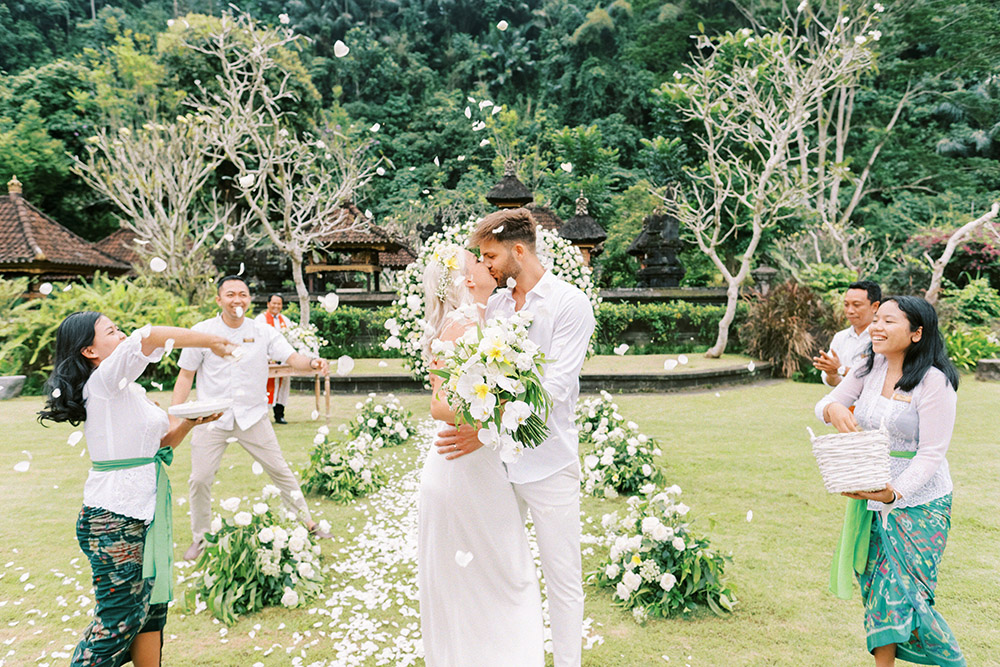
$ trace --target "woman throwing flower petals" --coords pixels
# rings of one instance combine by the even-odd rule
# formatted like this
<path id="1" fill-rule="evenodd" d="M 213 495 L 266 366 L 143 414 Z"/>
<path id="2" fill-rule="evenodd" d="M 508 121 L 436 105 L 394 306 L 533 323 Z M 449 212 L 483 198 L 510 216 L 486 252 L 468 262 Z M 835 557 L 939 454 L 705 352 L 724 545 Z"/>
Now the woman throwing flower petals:
<path id="1" fill-rule="evenodd" d="M 960 667 L 966 664 L 953 633 L 933 604 L 938 568 L 945 548 L 949 528 L 953 484 L 945 457 L 955 422 L 958 375 L 946 352 L 934 308 L 922 298 L 901 295 L 883 300 L 870 327 L 871 343 L 866 365 L 850 370 L 842 382 L 816 405 L 816 415 L 842 432 L 886 428 L 890 436 L 891 483 L 880 491 L 845 493 L 851 499 L 831 575 L 831 590 L 841 598 L 849 598 L 854 572 L 861 586 L 868 646 L 877 667 L 891 667 L 897 658 L 920 664 Z"/>
<path id="2" fill-rule="evenodd" d="M 159 665 L 172 577 L 172 551 L 170 487 L 165 468 L 172 460 L 172 452 L 194 425 L 216 420 L 221 413 L 193 420 L 186 418 L 170 429 L 167 414 L 149 400 L 141 386 L 134 382 L 150 362 L 159 361 L 166 347 L 207 347 L 220 356 L 228 356 L 235 347 L 224 338 L 175 327 L 144 327 L 127 337 L 105 315 L 87 311 L 70 314 L 57 329 L 53 371 L 47 383 L 49 397 L 38 421 L 83 423 L 92 465 L 84 490 L 83 506 L 77 522 L 77 538 L 92 567 L 96 604 L 93 620 L 76 649 L 71 662 L 72 666 L 117 666 L 131 661 L 138 667 Z"/>

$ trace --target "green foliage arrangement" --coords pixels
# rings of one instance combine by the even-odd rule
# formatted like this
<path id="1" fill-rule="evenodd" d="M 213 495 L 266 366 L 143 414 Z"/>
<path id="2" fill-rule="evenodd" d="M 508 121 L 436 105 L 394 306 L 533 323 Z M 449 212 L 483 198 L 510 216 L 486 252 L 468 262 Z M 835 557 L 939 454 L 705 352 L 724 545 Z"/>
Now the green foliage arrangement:
<path id="1" fill-rule="evenodd" d="M 945 342 L 950 359 L 959 368 L 968 371 L 975 371 L 979 359 L 991 359 L 1000 358 L 1000 337 L 988 328 L 982 327 L 961 326 L 944 331 Z"/>
<path id="2" fill-rule="evenodd" d="M 709 539 L 693 535 L 685 518 L 690 509 L 678 500 L 682 490 L 676 485 L 666 490 L 643 498 L 635 496 L 628 499 L 628 511 L 620 521 L 617 512 L 604 516 L 602 523 L 607 530 L 612 541 L 608 554 L 597 570 L 589 575 L 589 580 L 601 587 L 614 588 L 614 603 L 632 611 L 635 619 L 641 624 L 649 618 L 662 618 L 691 611 L 697 604 L 705 604 L 717 615 L 732 611 L 737 602 L 735 594 L 725 579 L 725 565 L 732 557 L 711 550 Z"/>
<path id="3" fill-rule="evenodd" d="M 602 390 L 600 397 L 579 401 L 576 411 L 576 423 L 580 433 L 581 448 L 584 452 L 582 482 L 585 493 L 612 499 L 620 494 L 650 493 L 664 478 L 663 472 L 656 464 L 654 458 L 663 454 L 656 442 L 640 432 L 637 423 L 626 420 L 618 411 L 618 407 L 609 393 Z"/>
<path id="4" fill-rule="evenodd" d="M 217 619 L 228 625 L 234 624 L 240 616 L 258 611 L 268 606 L 297 607 L 319 595 L 325 579 L 319 562 L 320 547 L 312 543 L 307 529 L 271 506 L 271 500 L 281 494 L 277 487 L 268 484 L 263 491 L 263 499 L 253 504 L 249 510 L 239 510 L 240 499 L 234 497 L 221 502 L 224 510 L 234 513 L 232 517 L 215 516 L 211 533 L 205 535 L 207 546 L 197 561 L 192 586 L 186 594 L 188 606 L 199 610 L 199 599 Z"/>
<path id="5" fill-rule="evenodd" d="M 948 300 L 957 310 L 956 320 L 964 324 L 974 326 L 988 325 L 992 320 L 1000 319 L 1000 291 L 991 287 L 988 278 L 980 277 L 970 281 L 963 288 L 948 294 Z"/>
<path id="6" fill-rule="evenodd" d="M 364 433 L 347 442 L 330 440 L 328 427 L 321 425 L 314 440 L 315 446 L 310 456 L 310 462 L 302 476 L 301 486 L 304 492 L 322 495 L 340 503 L 346 503 L 376 491 L 384 485 L 385 477 L 374 454 L 377 447 L 369 434 Z"/>
<path id="7" fill-rule="evenodd" d="M 772 362 L 779 366 L 784 377 L 792 377 L 802 366 L 811 367 L 810 357 L 831 339 L 837 328 L 832 308 L 808 288 L 793 281 L 789 281 L 771 289 L 767 296 L 757 296 L 751 301 L 746 321 L 740 330 L 747 354 Z"/>
<path id="8" fill-rule="evenodd" d="M 636 352 L 655 353 L 668 353 L 704 350 L 714 341 L 718 331 L 718 324 L 725 311 L 724 305 L 702 304 L 683 301 L 660 303 L 602 303 L 600 310 L 596 312 L 597 326 L 595 336 L 595 347 L 598 354 L 609 354 L 613 348 L 622 342 L 623 334 L 629 330 L 639 330 L 649 335 L 649 344 L 633 346 Z M 748 306 L 740 302 L 732 328 L 732 334 L 729 349 L 734 351 L 740 349 L 740 341 L 737 337 L 745 320 Z"/>
<path id="9" fill-rule="evenodd" d="M 38 393 L 51 368 L 56 330 L 64 318 L 73 312 L 91 310 L 101 312 L 127 333 L 148 324 L 189 327 L 217 312 L 214 302 L 192 305 L 170 291 L 147 285 L 142 279 L 112 278 L 98 273 L 90 283 L 74 282 L 54 285 L 51 293 L 43 298 L 22 302 L 7 310 L 0 347 L 0 374 L 24 374 L 28 376 L 25 393 Z M 176 364 L 177 352 L 167 355 L 157 364 L 151 365 L 138 381 L 148 388 L 173 382 L 179 369 Z"/>
<path id="10" fill-rule="evenodd" d="M 398 446 L 406 442 L 414 431 L 411 412 L 403 407 L 398 398 L 391 394 L 386 395 L 384 400 L 378 401 L 375 393 L 370 393 L 364 402 L 359 402 L 354 406 L 358 411 L 356 418 L 351 422 L 341 425 L 340 430 L 352 438 L 358 438 L 364 435 L 370 437 L 374 448 Z"/>

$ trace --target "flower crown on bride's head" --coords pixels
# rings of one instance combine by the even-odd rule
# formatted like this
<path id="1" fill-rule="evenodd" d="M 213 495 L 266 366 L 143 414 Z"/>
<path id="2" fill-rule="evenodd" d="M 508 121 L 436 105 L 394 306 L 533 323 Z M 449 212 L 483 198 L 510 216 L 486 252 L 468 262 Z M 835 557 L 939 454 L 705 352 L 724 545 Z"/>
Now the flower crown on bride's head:
<path id="1" fill-rule="evenodd" d="M 428 269 L 435 268 L 437 283 L 434 293 L 440 302 L 446 302 L 449 292 L 463 280 L 463 264 L 461 256 L 465 249 L 457 244 L 443 244 L 436 249 L 430 259 Z"/>

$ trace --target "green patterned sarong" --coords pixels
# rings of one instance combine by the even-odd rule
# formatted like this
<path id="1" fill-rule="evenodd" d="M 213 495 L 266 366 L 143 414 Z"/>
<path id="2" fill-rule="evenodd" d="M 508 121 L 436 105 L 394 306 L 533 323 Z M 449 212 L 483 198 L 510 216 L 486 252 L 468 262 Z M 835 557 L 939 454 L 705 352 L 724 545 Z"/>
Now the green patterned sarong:
<path id="1" fill-rule="evenodd" d="M 944 551 L 950 526 L 951 494 L 922 505 L 892 510 L 884 527 L 880 515 L 875 513 L 871 526 L 867 565 L 864 572 L 858 575 L 865 607 L 865 623 L 868 651 L 889 644 L 896 644 L 896 658 L 914 663 L 947 667 L 964 667 L 966 663 L 956 639 L 946 622 L 933 606 L 938 567 Z"/>

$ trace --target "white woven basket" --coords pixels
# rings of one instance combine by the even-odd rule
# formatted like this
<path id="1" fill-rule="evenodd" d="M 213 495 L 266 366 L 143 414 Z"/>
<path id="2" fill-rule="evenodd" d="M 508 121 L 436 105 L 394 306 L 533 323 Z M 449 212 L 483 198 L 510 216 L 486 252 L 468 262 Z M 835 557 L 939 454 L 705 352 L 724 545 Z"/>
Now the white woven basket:
<path id="1" fill-rule="evenodd" d="M 812 443 L 812 450 L 815 457 L 827 491 L 833 493 L 864 491 L 876 491 L 885 489 L 891 477 L 889 459 L 889 436 L 884 427 L 877 430 L 815 436 L 811 428 L 807 427 Z"/>

